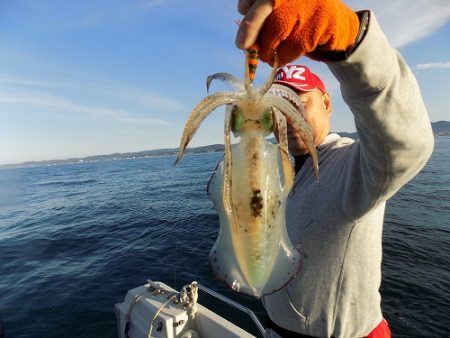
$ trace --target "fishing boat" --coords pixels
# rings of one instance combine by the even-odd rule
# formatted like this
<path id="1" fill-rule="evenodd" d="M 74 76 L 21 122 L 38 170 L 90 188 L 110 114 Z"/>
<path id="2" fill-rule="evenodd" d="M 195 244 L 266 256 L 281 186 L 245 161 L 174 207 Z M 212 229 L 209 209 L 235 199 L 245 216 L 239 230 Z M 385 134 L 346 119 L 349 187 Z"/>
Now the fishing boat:
<path id="1" fill-rule="evenodd" d="M 118 326 L 118 338 L 239 338 L 257 338 L 253 335 L 197 302 L 199 291 L 204 292 L 233 307 L 237 310 L 246 313 L 254 322 L 261 335 L 264 336 L 265 329 L 251 310 L 208 288 L 195 282 L 185 286 L 179 292 L 161 282 L 154 282 L 149 280 L 146 284 L 135 288 L 128 291 L 123 303 L 116 304 L 114 308 Z"/>

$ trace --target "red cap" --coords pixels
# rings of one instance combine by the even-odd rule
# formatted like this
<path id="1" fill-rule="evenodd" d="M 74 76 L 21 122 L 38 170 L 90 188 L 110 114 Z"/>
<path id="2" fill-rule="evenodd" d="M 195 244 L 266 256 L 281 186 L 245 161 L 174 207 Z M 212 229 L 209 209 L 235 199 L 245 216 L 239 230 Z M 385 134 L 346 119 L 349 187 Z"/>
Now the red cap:
<path id="1" fill-rule="evenodd" d="M 307 92 L 317 88 L 323 92 L 321 93 L 325 93 L 326 91 L 324 84 L 318 76 L 310 71 L 309 68 L 303 65 L 287 65 L 278 69 L 278 70 L 275 76 L 274 84 L 278 84 L 285 85 L 293 89 L 298 91 Z"/>

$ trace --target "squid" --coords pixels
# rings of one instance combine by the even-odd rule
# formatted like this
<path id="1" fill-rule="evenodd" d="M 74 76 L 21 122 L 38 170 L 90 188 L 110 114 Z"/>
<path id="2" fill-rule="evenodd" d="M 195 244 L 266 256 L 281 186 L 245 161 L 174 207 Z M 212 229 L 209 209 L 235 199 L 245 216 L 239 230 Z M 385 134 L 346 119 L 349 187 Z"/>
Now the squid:
<path id="1" fill-rule="evenodd" d="M 301 265 L 299 253 L 290 240 L 286 229 L 285 218 L 285 205 L 287 197 L 293 185 L 295 175 L 288 151 L 287 120 L 296 131 L 300 132 L 309 152 L 317 181 L 319 177 L 318 161 L 312 129 L 302 116 L 304 106 L 297 94 L 290 88 L 276 84 L 272 84 L 278 67 L 276 61 L 267 81 L 256 89 L 253 85 L 259 53 L 255 46 L 246 51 L 245 72 L 244 81 L 228 73 L 217 73 L 207 78 L 207 92 L 213 79 L 223 81 L 235 90 L 210 94 L 197 104 L 189 116 L 184 129 L 175 163 L 180 160 L 187 146 L 203 120 L 218 107 L 225 106 L 224 141 L 224 158 L 218 165 L 208 184 L 207 190 L 219 215 L 220 228 L 218 236 L 209 256 L 210 265 L 215 275 L 235 290 L 258 298 L 272 293 L 283 287 L 299 272 Z M 265 139 L 274 133 L 279 143 L 275 145 Z M 231 145 L 231 132 L 238 141 Z"/>

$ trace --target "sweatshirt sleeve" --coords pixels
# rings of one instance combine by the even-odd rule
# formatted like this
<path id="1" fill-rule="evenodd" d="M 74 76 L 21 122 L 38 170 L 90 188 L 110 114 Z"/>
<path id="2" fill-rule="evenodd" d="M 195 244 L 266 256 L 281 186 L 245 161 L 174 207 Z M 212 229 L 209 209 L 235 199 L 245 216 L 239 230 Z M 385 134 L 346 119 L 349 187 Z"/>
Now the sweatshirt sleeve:
<path id="1" fill-rule="evenodd" d="M 428 115 L 416 79 L 399 53 L 390 46 L 377 21 L 374 14 L 370 11 L 370 18 L 366 34 L 357 48 L 345 61 L 333 62 L 328 63 L 328 67 L 339 81 L 343 98 L 353 113 L 360 142 L 354 143 L 348 157 L 342 187 L 338 187 L 340 191 L 344 210 L 353 217 L 358 217 L 370 209 L 387 200 L 422 169 L 433 151 L 434 139 Z"/>

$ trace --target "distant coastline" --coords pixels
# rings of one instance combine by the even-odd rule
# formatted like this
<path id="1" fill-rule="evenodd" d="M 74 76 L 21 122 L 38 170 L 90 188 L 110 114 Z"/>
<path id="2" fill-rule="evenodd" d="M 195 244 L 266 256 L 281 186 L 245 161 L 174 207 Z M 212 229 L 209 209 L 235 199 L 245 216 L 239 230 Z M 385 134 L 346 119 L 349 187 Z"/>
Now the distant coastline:
<path id="1" fill-rule="evenodd" d="M 29 161 L 17 164 L 8 164 L 0 165 L 0 169 L 37 166 L 46 166 L 68 164 L 77 164 L 103 161 L 122 160 L 144 158 L 164 156 L 173 156 L 177 154 L 178 148 L 166 148 L 160 149 L 136 152 L 116 153 L 104 155 L 97 155 L 79 158 L 60 159 L 54 160 L 33 161 Z M 185 154 L 192 154 L 216 152 L 223 152 L 224 148 L 224 144 L 215 144 L 210 145 L 186 149 Z M 450 136 L 450 121 L 440 121 L 436 122 L 432 122 L 432 128 L 435 136 Z M 337 132 L 341 136 L 355 139 L 359 138 L 356 132 Z"/>

